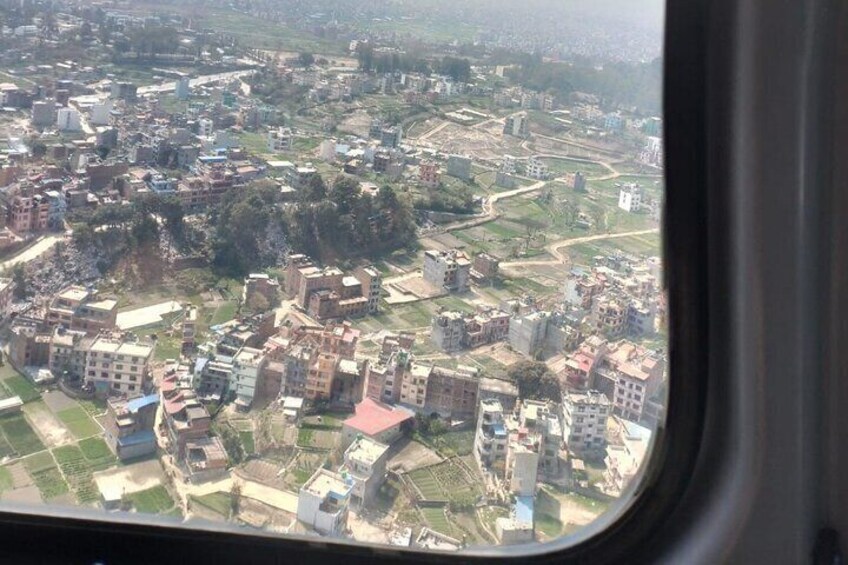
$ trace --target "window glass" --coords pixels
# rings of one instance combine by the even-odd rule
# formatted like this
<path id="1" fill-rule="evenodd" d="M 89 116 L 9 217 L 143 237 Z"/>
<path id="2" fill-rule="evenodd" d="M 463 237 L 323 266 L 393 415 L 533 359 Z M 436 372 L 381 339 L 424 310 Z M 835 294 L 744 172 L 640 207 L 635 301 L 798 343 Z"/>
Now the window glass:
<path id="1" fill-rule="evenodd" d="M 658 0 L 504 0 L 355 2 L 272 0 L 89 3 L 25 1 L 0 2 L 0 316 L 0 509 L 3 502 L 132 513 L 150 521 L 252 528 L 277 535 L 313 535 L 422 549 L 471 550 L 484 546 L 547 543 L 579 531 L 628 496 L 650 454 L 651 438 L 665 414 L 667 317 L 659 233 L 664 194 L 661 92 L 663 4 Z"/>

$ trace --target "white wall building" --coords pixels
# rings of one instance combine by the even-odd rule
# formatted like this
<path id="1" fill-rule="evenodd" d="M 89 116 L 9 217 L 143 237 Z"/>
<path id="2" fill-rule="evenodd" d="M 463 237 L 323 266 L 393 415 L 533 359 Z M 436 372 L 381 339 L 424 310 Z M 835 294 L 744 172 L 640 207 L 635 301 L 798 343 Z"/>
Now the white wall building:
<path id="1" fill-rule="evenodd" d="M 268 151 L 273 153 L 289 151 L 292 149 L 294 134 L 290 128 L 278 128 L 280 129 L 268 131 Z"/>
<path id="2" fill-rule="evenodd" d="M 500 401 L 493 399 L 484 399 L 480 403 L 474 446 L 474 455 L 482 472 L 488 470 L 500 476 L 504 475 L 508 441 L 508 435 L 504 419 L 503 409 Z"/>
<path id="3" fill-rule="evenodd" d="M 385 478 L 389 446 L 378 442 L 368 437 L 360 436 L 352 443 L 344 453 L 344 465 L 339 473 L 343 476 L 353 480 L 351 495 L 351 500 L 355 503 L 367 507 L 372 504 Z"/>
<path id="4" fill-rule="evenodd" d="M 154 349 L 151 345 L 128 341 L 123 336 L 104 333 L 96 337 L 89 350 L 86 367 L 85 381 L 94 385 L 96 390 L 101 394 L 110 392 L 127 394 L 140 393 L 145 389 L 148 378 L 149 363 Z"/>
<path id="5" fill-rule="evenodd" d="M 57 114 L 57 126 L 60 131 L 81 131 L 81 120 L 79 112 L 74 108 L 60 108 Z"/>
<path id="6" fill-rule="evenodd" d="M 641 209 L 642 201 L 642 189 L 638 184 L 632 183 L 628 183 L 620 187 L 618 207 L 628 212 L 636 212 Z"/>
<path id="7" fill-rule="evenodd" d="M 605 394 L 595 390 L 590 390 L 585 392 L 576 392 L 566 393 L 563 398 L 563 426 L 564 436 L 569 452 L 573 454 L 582 454 L 586 452 L 602 450 L 606 444 L 607 420 L 611 412 L 611 403 Z"/>
<path id="8" fill-rule="evenodd" d="M 233 359 L 233 366 L 230 378 L 230 390 L 235 392 L 236 396 L 236 404 L 239 408 L 248 409 L 254 398 L 257 385 L 257 381 L 265 360 L 262 350 L 248 347 L 242 347 Z"/>
<path id="9" fill-rule="evenodd" d="M 317 472 L 300 488 L 298 499 L 297 512 L 298 520 L 321 534 L 336 537 L 342 535 L 346 528 L 349 509 L 350 496 L 353 485 L 353 479 L 345 479 L 340 475 L 319 467 Z"/>
<path id="10" fill-rule="evenodd" d="M 549 170 L 547 165 L 537 156 L 531 156 L 528 160 L 526 167 L 526 176 L 535 179 L 546 179 L 548 176 Z"/>
<path id="11" fill-rule="evenodd" d="M 111 113 L 113 108 L 113 104 L 109 99 L 101 103 L 97 103 L 92 106 L 91 111 L 90 124 L 96 126 L 100 126 L 109 125 L 111 122 Z"/>

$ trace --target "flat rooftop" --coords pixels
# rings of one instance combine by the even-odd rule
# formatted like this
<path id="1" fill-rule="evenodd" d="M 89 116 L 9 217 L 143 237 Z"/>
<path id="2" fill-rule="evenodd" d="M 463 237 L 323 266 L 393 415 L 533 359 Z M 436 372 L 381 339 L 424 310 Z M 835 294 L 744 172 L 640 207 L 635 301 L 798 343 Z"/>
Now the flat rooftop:
<path id="1" fill-rule="evenodd" d="M 340 475 L 321 468 L 303 485 L 302 489 L 310 493 L 323 499 L 332 493 L 340 497 L 346 497 L 351 488 Z"/>

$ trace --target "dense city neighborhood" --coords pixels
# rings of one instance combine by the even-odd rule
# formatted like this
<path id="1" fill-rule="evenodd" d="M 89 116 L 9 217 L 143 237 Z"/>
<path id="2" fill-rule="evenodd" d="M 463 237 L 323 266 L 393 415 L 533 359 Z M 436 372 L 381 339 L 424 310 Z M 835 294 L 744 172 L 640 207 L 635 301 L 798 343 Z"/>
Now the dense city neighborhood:
<path id="1" fill-rule="evenodd" d="M 385 15 L 371 27 L 327 22 L 313 14 L 277 11 L 264 2 L 142 3 L 0 0 L 0 503 L 63 505 L 101 512 L 131 512 L 173 524 L 212 521 L 274 532 L 441 550 L 553 540 L 593 521 L 634 488 L 665 412 L 667 377 L 666 311 L 659 232 L 664 191 L 662 129 L 658 100 L 646 103 L 654 44 L 631 37 L 600 54 L 584 39 L 565 44 L 543 25 L 534 44 L 518 26 L 469 38 L 467 47 L 422 28 L 420 44 L 393 28 L 397 15 Z M 616 62 L 572 75 L 556 65 L 577 55 Z M 603 84 L 629 85 L 618 99 Z"/>

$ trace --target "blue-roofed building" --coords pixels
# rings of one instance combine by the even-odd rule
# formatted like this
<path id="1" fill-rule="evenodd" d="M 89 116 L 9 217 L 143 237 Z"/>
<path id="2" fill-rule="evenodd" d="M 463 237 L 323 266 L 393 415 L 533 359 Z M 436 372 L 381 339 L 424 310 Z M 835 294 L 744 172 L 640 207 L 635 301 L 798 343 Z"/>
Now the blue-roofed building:
<path id="1" fill-rule="evenodd" d="M 501 478 L 504 476 L 507 451 L 508 435 L 505 424 L 503 407 L 498 399 L 488 398 L 480 402 L 474 448 L 475 459 L 483 473 L 492 473 Z"/>
<path id="2" fill-rule="evenodd" d="M 105 434 L 104 439 L 115 454 L 123 461 L 138 458 L 155 453 L 157 446 L 154 430 L 156 412 L 160 401 L 158 394 L 151 394 L 130 399 L 114 398 L 109 400 L 104 425 Z"/>
<path id="3" fill-rule="evenodd" d="M 534 522 L 535 500 L 533 496 L 517 496 L 509 517 L 501 517 L 496 520 L 496 532 L 500 543 L 504 545 L 523 543 L 528 543 L 534 541 Z"/>

